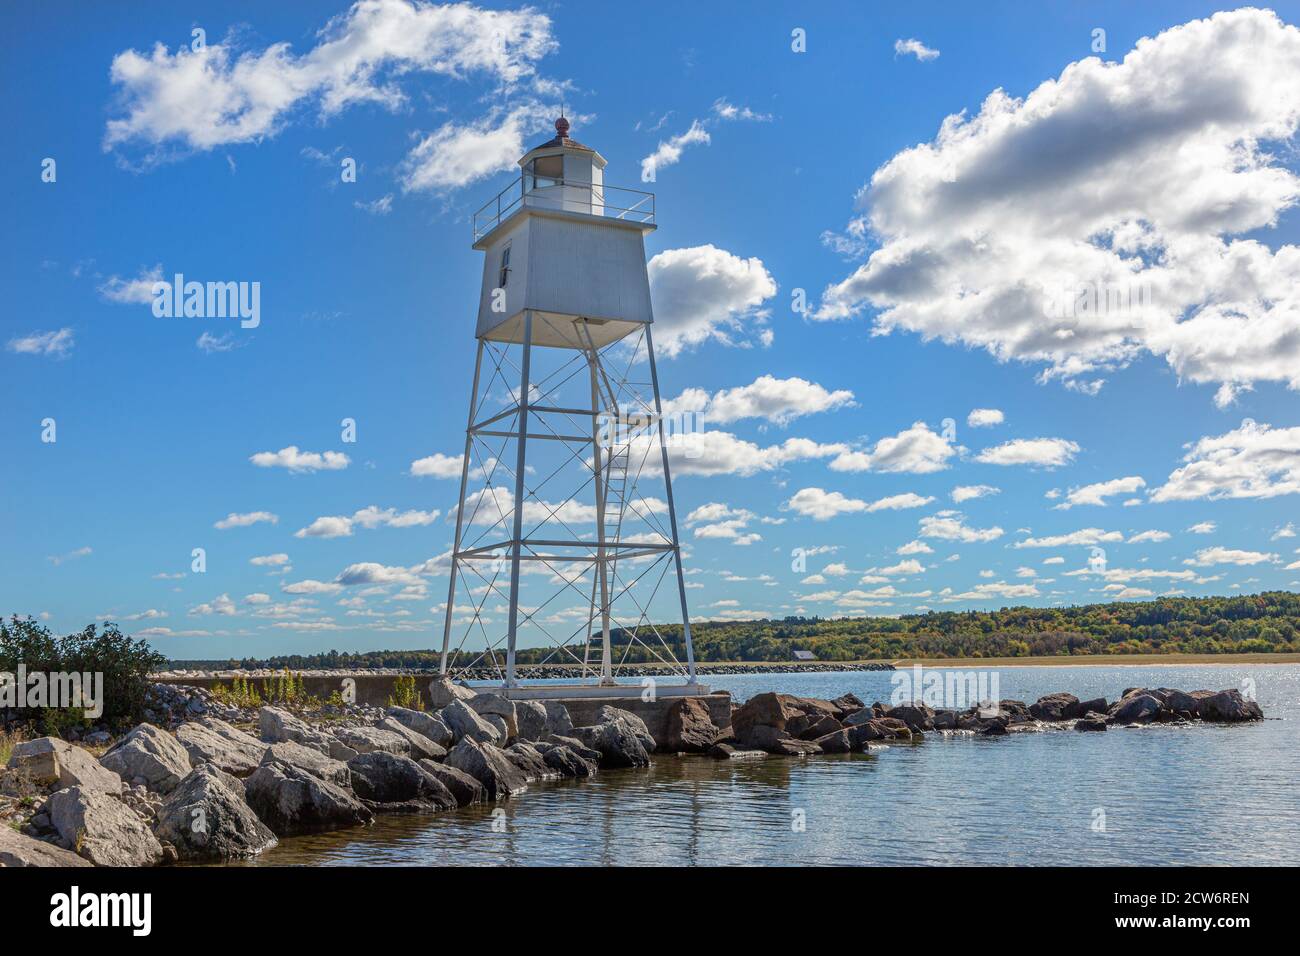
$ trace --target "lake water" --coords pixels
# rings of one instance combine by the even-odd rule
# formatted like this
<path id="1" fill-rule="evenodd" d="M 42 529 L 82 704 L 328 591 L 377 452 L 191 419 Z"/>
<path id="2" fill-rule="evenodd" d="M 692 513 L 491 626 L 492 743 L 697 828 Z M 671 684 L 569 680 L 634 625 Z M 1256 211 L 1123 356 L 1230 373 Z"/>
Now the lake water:
<path id="1" fill-rule="evenodd" d="M 1144 666 L 1039 666 L 998 668 L 1000 697 L 1031 701 L 1057 690 L 1114 700 L 1125 687 L 1238 688 L 1250 678 L 1268 721 L 1247 725 L 1156 726 L 1091 733 L 1068 731 L 1018 734 L 1000 738 L 941 737 L 861 755 L 734 761 L 658 755 L 649 771 L 605 771 L 588 780 L 538 784 L 509 802 L 430 816 L 380 818 L 371 828 L 286 840 L 249 865 L 795 865 L 799 864 L 1124 865 L 1296 865 L 1300 860 L 1300 665 L 1227 665 Z M 767 690 L 829 699 L 850 690 L 866 702 L 889 700 L 892 686 L 889 672 L 709 676 L 711 686 L 731 691 L 737 701 Z"/>

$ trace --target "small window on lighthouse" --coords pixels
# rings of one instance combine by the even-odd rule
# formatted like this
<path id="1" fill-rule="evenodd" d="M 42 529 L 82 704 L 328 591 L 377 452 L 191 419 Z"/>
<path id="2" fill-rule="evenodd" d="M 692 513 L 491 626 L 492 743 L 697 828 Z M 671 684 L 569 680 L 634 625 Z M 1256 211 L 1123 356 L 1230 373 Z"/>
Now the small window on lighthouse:
<path id="1" fill-rule="evenodd" d="M 563 178 L 563 156 L 550 156 L 540 157 L 532 161 L 533 173 L 533 189 L 542 188 L 557 185 Z"/>
<path id="2" fill-rule="evenodd" d="M 507 243 L 502 251 L 499 275 L 498 288 L 505 288 L 508 281 L 511 246 Z"/>

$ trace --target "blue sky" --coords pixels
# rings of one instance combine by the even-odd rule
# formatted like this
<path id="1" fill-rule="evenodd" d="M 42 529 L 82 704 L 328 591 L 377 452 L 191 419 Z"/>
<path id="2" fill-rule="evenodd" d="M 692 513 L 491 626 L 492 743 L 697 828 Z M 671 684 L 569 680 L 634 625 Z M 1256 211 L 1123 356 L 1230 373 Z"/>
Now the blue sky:
<path id="1" fill-rule="evenodd" d="M 179 658 L 438 644 L 456 481 L 412 474 L 413 461 L 461 453 L 482 255 L 470 249 L 469 214 L 511 180 L 513 159 L 546 137 L 562 99 L 577 138 L 608 158 L 607 182 L 655 191 L 659 229 L 647 238 L 664 398 L 702 412 L 710 430 L 704 465 L 683 463 L 675 480 L 694 618 L 867 615 L 1247 592 L 1298 585 L 1300 322 L 1296 134 L 1300 113 L 1300 14 L 1293 3 L 1214 18 L 1209 4 L 779 5 L 699 4 L 444 7 L 381 3 L 189 4 L 8 6 L 0 16 L 6 140 L 0 343 L 0 606 L 67 631 L 109 617 Z M 147 286 L 178 271 L 195 280 L 260 282 L 260 323 L 153 316 Z M 1077 288 L 1119 292 L 1125 304 L 1082 316 L 1071 297 Z M 351 533 L 297 535 L 324 516 Z M 356 182 L 340 180 L 343 159 L 356 160 Z M 354 565 L 391 569 L 360 582 Z M 206 571 L 191 570 L 192 549 L 205 549 Z M 356 442 L 342 439 L 342 419 L 356 420 Z"/>

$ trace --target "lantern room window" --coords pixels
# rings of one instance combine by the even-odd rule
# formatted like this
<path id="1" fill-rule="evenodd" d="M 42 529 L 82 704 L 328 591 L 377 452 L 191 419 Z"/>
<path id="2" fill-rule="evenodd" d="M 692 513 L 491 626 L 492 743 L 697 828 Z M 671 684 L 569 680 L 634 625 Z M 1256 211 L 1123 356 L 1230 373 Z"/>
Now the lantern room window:
<path id="1" fill-rule="evenodd" d="M 532 189 L 544 188 L 561 184 L 563 177 L 563 155 L 538 157 L 531 162 L 531 173 Z"/>

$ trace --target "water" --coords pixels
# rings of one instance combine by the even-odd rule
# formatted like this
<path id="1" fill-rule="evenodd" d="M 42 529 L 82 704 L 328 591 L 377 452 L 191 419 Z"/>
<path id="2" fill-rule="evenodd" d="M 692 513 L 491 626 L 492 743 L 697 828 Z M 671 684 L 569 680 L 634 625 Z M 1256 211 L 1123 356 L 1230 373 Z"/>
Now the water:
<path id="1" fill-rule="evenodd" d="M 606 771 L 589 780 L 539 784 L 510 802 L 430 816 L 380 818 L 371 828 L 287 840 L 249 865 L 787 865 L 802 864 L 1219 865 L 1300 863 L 1300 752 L 1300 665 L 1040 666 L 999 668 L 1001 697 L 1030 701 L 1055 690 L 1113 699 L 1128 686 L 1226 689 L 1253 678 L 1265 716 L 1283 718 L 1242 726 L 1151 727 L 1102 733 L 1046 732 L 987 739 L 930 735 L 921 744 L 897 746 L 872 754 L 734 761 L 658 755 L 650 771 Z M 731 691 L 738 702 L 765 689 L 828 699 L 850 690 L 865 701 L 890 699 L 889 672 L 709 677 L 712 686 Z M 505 832 L 493 831 L 493 811 L 505 812 Z"/>

